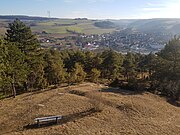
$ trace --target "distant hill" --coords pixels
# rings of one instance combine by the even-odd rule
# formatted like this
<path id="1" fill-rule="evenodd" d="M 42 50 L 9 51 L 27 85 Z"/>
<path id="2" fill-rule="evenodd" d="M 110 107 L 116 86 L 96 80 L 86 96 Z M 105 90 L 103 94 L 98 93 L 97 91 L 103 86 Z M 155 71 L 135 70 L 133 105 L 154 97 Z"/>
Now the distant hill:
<path id="1" fill-rule="evenodd" d="M 110 19 L 109 21 L 113 22 L 115 25 L 121 28 L 127 27 L 131 24 L 139 20 L 137 19 L 128 19 L 114 20 Z"/>
<path id="2" fill-rule="evenodd" d="M 96 20 L 92 20 L 85 18 L 66 19 L 64 18 L 52 18 L 40 17 L 22 16 L 17 15 L 11 16 L 4 16 L 0 15 L 0 35 L 2 35 L 5 33 L 7 26 L 8 28 L 8 23 L 12 22 L 14 19 L 18 18 L 22 21 L 26 23 L 27 25 L 31 27 L 32 31 L 37 34 L 41 34 L 44 31 L 49 34 L 52 34 L 53 38 L 56 34 L 58 34 L 58 37 L 63 37 L 71 35 L 67 30 L 75 31 L 76 33 L 95 34 L 111 33 L 111 32 L 115 31 L 116 28 L 103 28 L 94 26 L 94 22 L 100 22 Z M 53 35 L 54 33 L 55 35 Z"/>
<path id="3" fill-rule="evenodd" d="M 139 31 L 144 32 L 160 32 L 169 33 L 176 34 L 180 34 L 180 19 L 147 19 L 143 20 L 138 20 L 128 25 L 129 28 L 132 28 Z"/>
<path id="4" fill-rule="evenodd" d="M 97 27 L 107 29 L 111 28 L 115 28 L 116 27 L 114 23 L 110 21 L 97 21 L 99 22 L 95 22 L 94 25 Z"/>
<path id="5" fill-rule="evenodd" d="M 30 26 L 31 26 L 33 31 L 35 32 L 39 32 L 46 31 L 49 33 L 61 33 L 67 34 L 66 29 L 74 30 L 78 32 L 78 33 L 93 34 L 99 34 L 112 32 L 119 29 L 119 30 L 126 29 L 131 29 L 134 31 L 136 31 L 148 33 L 163 33 L 168 34 L 170 33 L 174 35 L 180 35 L 180 17 L 179 19 L 173 18 L 175 19 L 166 19 L 168 18 L 160 19 L 125 19 L 115 20 L 111 19 L 103 20 L 91 20 L 87 18 L 64 19 L 57 18 L 37 17 L 28 16 L 14 15 L 8 15 L 6 16 L 0 15 L 0 34 L 4 33 L 8 23 L 17 18 L 25 22 Z"/>
<path id="6" fill-rule="evenodd" d="M 180 19 L 175 19 L 177 18 L 173 19 L 166 18 L 162 19 L 128 19 L 114 20 L 110 20 L 117 25 L 122 28 L 130 28 L 137 31 L 149 33 L 155 33 L 159 32 L 164 33 L 180 34 Z"/>
<path id="7" fill-rule="evenodd" d="M 14 15 L 10 15 L 4 16 L 0 15 L 0 19 L 2 19 L 13 20 L 17 18 L 21 20 L 31 20 L 38 21 L 49 20 L 56 19 L 58 18 L 54 18 L 40 17 L 36 17 L 28 16 Z"/>

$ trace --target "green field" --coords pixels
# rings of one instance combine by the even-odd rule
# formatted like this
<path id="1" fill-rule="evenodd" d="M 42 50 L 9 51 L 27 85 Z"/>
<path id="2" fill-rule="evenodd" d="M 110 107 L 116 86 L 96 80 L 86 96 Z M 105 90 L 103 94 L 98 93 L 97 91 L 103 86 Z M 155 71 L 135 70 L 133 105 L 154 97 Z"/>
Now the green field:
<path id="1" fill-rule="evenodd" d="M 73 31 L 77 32 L 77 33 L 94 34 L 100 34 L 112 32 L 116 29 L 103 29 L 96 27 L 95 27 L 93 23 L 95 23 L 91 20 L 81 20 L 65 19 L 56 19 L 58 20 L 48 21 L 44 22 L 36 23 L 37 26 L 33 26 L 32 29 L 33 31 L 37 32 L 46 31 L 48 33 L 52 33 L 67 34 L 68 32 L 66 31 L 67 29 Z M 57 26 L 54 24 L 60 24 L 58 25 L 65 24 L 70 24 L 70 26 Z M 76 25 L 73 25 L 73 23 L 76 23 Z"/>
<path id="2" fill-rule="evenodd" d="M 48 33 L 55 34 L 69 34 L 71 33 L 67 32 L 67 29 L 73 31 L 77 32 L 77 33 L 94 34 L 100 34 L 107 33 L 115 31 L 115 29 L 102 29 L 94 26 L 94 21 L 90 20 L 83 20 L 65 19 L 55 19 L 57 20 L 43 21 L 37 21 L 39 22 L 32 21 L 29 23 L 27 24 L 33 24 L 35 25 L 31 26 L 32 31 L 35 32 L 42 33 L 40 32 L 44 31 Z M 3 24 L 1 27 L 0 25 L 0 34 L 4 34 L 6 29 Z M 8 23 L 0 19 L 0 22 L 1 24 Z M 65 26 L 62 26 L 63 25 Z"/>

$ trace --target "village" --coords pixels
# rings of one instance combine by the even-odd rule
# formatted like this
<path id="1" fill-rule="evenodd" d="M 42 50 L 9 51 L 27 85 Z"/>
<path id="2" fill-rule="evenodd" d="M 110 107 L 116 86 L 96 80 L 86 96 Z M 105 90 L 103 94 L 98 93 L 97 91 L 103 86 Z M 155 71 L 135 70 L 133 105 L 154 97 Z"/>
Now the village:
<path id="1" fill-rule="evenodd" d="M 75 49 L 75 48 L 83 50 L 89 50 L 91 51 L 101 49 L 109 48 L 121 53 L 132 52 L 147 54 L 151 52 L 155 53 L 163 49 L 166 44 L 173 36 L 172 34 L 162 33 L 145 33 L 134 31 L 127 29 L 125 29 L 125 30 L 113 32 L 114 33 L 96 34 L 92 34 L 88 35 L 74 32 L 72 36 L 70 36 L 58 38 L 48 36 L 48 34 L 45 35 L 47 36 L 42 36 L 46 34 L 41 34 L 40 44 L 41 42 L 42 47 L 48 48 L 50 47 L 61 50 L 68 49 Z"/>

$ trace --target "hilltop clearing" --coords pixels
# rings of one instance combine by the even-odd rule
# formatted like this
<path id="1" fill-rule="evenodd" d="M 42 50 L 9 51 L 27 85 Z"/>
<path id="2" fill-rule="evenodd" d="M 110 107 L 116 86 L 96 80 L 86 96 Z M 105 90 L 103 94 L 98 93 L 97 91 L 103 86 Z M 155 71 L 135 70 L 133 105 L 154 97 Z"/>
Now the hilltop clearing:
<path id="1" fill-rule="evenodd" d="M 14 99 L 5 99 L 0 101 L 0 134 L 19 135 L 42 135 L 86 135 L 122 135 L 129 134 L 136 135 L 134 134 L 149 135 L 160 135 L 164 134 L 169 135 L 177 135 L 180 131 L 180 109 L 167 103 L 166 100 L 150 93 L 137 94 L 132 92 L 107 87 L 102 85 L 98 85 L 91 83 L 84 83 L 79 85 L 73 86 L 38 92 L 39 93 L 29 93 L 23 94 Z M 59 125 L 43 126 L 41 128 L 37 128 L 34 124 L 34 118 L 38 117 L 49 116 L 53 115 L 63 115 L 63 119 Z M 102 96 L 101 101 L 103 105 L 103 109 L 100 113 L 93 109 L 94 106 L 89 102 L 90 100 L 85 96 L 88 91 L 93 93 L 98 90 L 102 90 L 101 91 Z"/>

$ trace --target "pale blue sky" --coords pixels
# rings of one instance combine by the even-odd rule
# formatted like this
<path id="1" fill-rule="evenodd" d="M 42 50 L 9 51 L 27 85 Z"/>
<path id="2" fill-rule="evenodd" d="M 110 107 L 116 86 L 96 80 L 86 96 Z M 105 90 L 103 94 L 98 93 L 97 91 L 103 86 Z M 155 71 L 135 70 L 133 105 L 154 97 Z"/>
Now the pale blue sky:
<path id="1" fill-rule="evenodd" d="M 147 18 L 180 18 L 180 0 L 0 0 L 0 15 L 20 15 L 43 16 L 48 16 L 47 11 L 50 11 L 52 17 L 67 18 L 85 17 L 89 18 L 98 19 L 125 19 L 130 18 L 128 19 L 140 18 L 138 19 Z"/>

